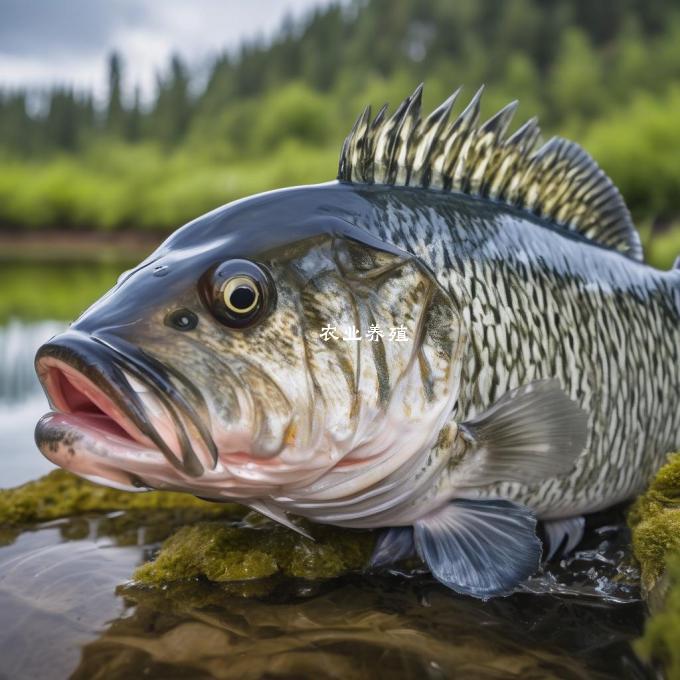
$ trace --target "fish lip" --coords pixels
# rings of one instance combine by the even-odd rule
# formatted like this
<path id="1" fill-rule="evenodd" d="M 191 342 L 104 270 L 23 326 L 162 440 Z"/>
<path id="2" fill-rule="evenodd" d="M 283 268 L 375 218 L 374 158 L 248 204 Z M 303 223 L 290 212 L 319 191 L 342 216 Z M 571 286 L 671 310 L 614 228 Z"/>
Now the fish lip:
<path id="1" fill-rule="evenodd" d="M 68 415 L 76 428 L 79 414 L 77 405 L 68 398 L 81 400 L 86 409 L 81 415 L 86 416 L 96 408 L 112 421 L 135 443 L 159 450 L 174 467 L 190 476 L 200 476 L 205 470 L 191 448 L 182 420 L 190 421 L 204 440 L 208 438 L 213 448 L 206 441 L 206 447 L 213 458 L 214 444 L 203 422 L 196 424 L 199 416 L 190 408 L 183 408 L 184 404 L 171 402 L 168 393 L 162 390 L 171 381 L 161 370 L 159 362 L 155 362 L 138 351 L 134 356 L 110 337 L 102 338 L 75 330 L 68 330 L 42 345 L 36 354 L 35 366 L 39 379 L 51 405 L 58 413 Z M 142 382 L 167 410 L 177 434 L 181 448 L 181 458 L 176 455 L 154 426 L 141 399 L 129 383 L 128 375 Z M 36 428 L 36 440 L 44 430 Z"/>
<path id="2" fill-rule="evenodd" d="M 150 448 L 126 436 L 121 436 L 120 431 L 112 431 L 110 419 L 96 416 L 81 416 L 58 411 L 53 411 L 42 416 L 35 427 L 35 441 L 43 455 L 55 464 L 80 476 L 100 484 L 128 491 L 140 491 L 152 489 L 144 479 L 160 474 L 165 479 L 171 478 L 168 473 L 175 469 L 168 463 L 164 454 L 155 447 Z"/>

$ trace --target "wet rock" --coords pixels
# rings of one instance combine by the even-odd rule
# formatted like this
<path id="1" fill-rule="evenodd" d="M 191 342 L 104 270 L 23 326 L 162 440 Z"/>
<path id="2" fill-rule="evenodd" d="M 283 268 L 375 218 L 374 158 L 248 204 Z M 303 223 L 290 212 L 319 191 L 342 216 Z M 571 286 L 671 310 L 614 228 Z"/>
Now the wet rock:
<path id="1" fill-rule="evenodd" d="M 183 527 L 165 542 L 157 558 L 139 568 L 134 576 L 137 581 L 149 585 L 159 585 L 188 579 L 201 578 L 217 583 L 267 578 L 278 574 L 307 579 L 331 578 L 364 567 L 372 551 L 374 539 L 371 532 L 353 531 L 321 526 L 308 527 L 315 540 L 311 540 L 284 528 L 265 522 L 259 529 L 249 526 L 235 527 L 216 522 L 203 522 L 192 526 Z"/>
<path id="2" fill-rule="evenodd" d="M 662 666 L 668 679 L 680 679 L 680 553 L 676 552 L 668 559 L 664 580 L 668 582 L 663 603 L 656 603 L 655 612 L 646 625 L 644 635 L 636 644 L 636 649 L 643 658 L 656 661 Z"/>
<path id="3" fill-rule="evenodd" d="M 134 493 L 119 491 L 91 483 L 62 470 L 55 470 L 43 478 L 14 489 L 0 491 L 0 545 L 12 543 L 25 526 L 67 517 L 72 518 L 62 527 L 63 539 L 72 540 L 88 533 L 90 525 L 79 517 L 94 513 L 110 513 L 97 523 L 97 533 L 113 537 L 118 545 L 150 544 L 164 540 L 173 530 L 178 529 L 164 544 L 156 560 L 142 566 L 135 575 L 141 583 L 157 585 L 199 577 L 222 583 L 266 578 L 278 574 L 309 579 L 330 578 L 364 566 L 372 550 L 373 538 L 371 533 L 316 526 L 308 528 L 316 540 L 307 539 L 235 504 L 210 503 L 186 494 L 167 492 L 148 492 Z"/>

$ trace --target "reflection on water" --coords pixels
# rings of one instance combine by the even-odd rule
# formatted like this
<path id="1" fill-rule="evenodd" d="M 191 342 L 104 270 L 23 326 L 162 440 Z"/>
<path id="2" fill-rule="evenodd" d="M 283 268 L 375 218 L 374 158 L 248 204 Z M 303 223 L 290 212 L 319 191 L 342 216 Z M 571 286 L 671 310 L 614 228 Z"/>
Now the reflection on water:
<path id="1" fill-rule="evenodd" d="M 593 596 L 593 582 L 607 577 L 601 566 L 622 551 L 623 536 L 603 535 L 592 529 L 578 557 L 584 569 L 591 559 L 592 582 L 578 585 L 566 577 L 564 565 L 552 567 L 541 577 L 571 590 L 572 596 L 525 593 L 484 603 L 456 595 L 419 572 L 379 576 L 355 575 L 320 583 L 280 578 L 221 586 L 195 581 L 159 589 L 143 589 L 128 582 L 134 566 L 150 556 L 164 537 L 187 519 L 175 513 L 159 511 L 141 516 L 130 512 L 54 522 L 27 533 L 3 536 L 7 545 L 0 547 L 0 609 L 4 625 L 0 629 L 0 678 L 33 677 L 90 679 L 165 678 L 476 678 L 644 679 L 652 677 L 634 656 L 629 642 L 642 632 L 643 608 L 632 588 L 618 591 L 617 603 Z"/>
<path id="2" fill-rule="evenodd" d="M 141 671 L 146 677 L 165 677 L 172 670 L 185 676 L 241 679 L 269 677 L 350 678 L 537 678 L 552 677 L 580 679 L 597 677 L 597 671 L 573 654 L 531 634 L 530 645 L 526 634 L 533 629 L 552 626 L 566 614 L 576 623 L 589 617 L 587 609 L 574 612 L 559 603 L 547 603 L 539 612 L 528 598 L 484 606 L 456 596 L 428 580 L 415 581 L 344 579 L 326 592 L 303 594 L 291 602 L 246 600 L 225 596 L 205 605 L 177 607 L 171 596 L 161 598 L 142 592 L 130 600 L 139 603 L 133 615 L 115 622 L 99 640 L 88 645 L 74 678 L 121 677 Z M 591 631 L 587 645 L 603 645 L 618 634 L 615 625 L 601 621 L 598 631 Z"/>
<path id="3" fill-rule="evenodd" d="M 0 677 L 15 678 L 64 678 L 78 663 L 81 646 L 89 641 L 112 619 L 123 613 L 124 603 L 114 595 L 116 585 L 126 580 L 140 558 L 140 550 L 133 548 L 111 548 L 107 542 L 85 538 L 74 544 L 62 543 L 59 527 L 21 535 L 15 543 L 0 550 L 0 611 L 3 615 L 0 630 Z"/>
<path id="4" fill-rule="evenodd" d="M 129 264 L 70 262 L 6 262 L 0 260 L 0 322 L 4 323 L 8 318 L 17 318 L 26 320 L 55 319 L 70 320 L 74 319 L 107 290 L 113 286 L 118 276 Z"/>
<path id="5" fill-rule="evenodd" d="M 36 351 L 41 344 L 64 328 L 65 323 L 56 321 L 26 322 L 11 320 L 0 328 L 0 488 L 12 487 L 35 478 L 53 467 L 38 451 L 33 440 L 33 432 L 37 419 L 46 412 L 48 405 L 35 375 L 33 360 Z"/>
<path id="6" fill-rule="evenodd" d="M 64 323 L 49 321 L 25 323 L 15 319 L 0 327 L 0 404 L 6 405 L 17 404 L 41 392 L 33 367 L 33 360 L 36 350 L 43 342 L 63 329 Z"/>
<path id="7" fill-rule="evenodd" d="M 0 488 L 10 487 L 38 477 L 53 467 L 37 450 L 33 441 L 34 422 L 46 411 L 47 405 L 34 375 L 33 356 L 40 344 L 64 328 L 68 319 L 74 319 L 116 282 L 119 273 L 129 265 L 111 262 L 7 261 L 0 262 Z M 51 321 L 45 319 L 58 319 L 64 321 Z M 135 252 L 129 256 L 136 259 Z"/>

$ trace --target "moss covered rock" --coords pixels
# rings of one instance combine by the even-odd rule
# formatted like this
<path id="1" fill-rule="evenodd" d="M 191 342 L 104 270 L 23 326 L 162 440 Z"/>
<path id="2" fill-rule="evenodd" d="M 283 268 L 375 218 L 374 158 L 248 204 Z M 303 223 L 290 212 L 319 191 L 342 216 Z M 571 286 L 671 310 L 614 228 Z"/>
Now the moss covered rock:
<path id="1" fill-rule="evenodd" d="M 632 531 L 634 552 L 641 566 L 643 592 L 647 598 L 652 615 L 646 625 L 643 638 L 637 642 L 636 649 L 643 658 L 659 663 L 663 667 L 667 678 L 680 678 L 680 454 L 674 454 L 659 472 L 647 491 L 634 504 L 628 517 Z"/>
<path id="2" fill-rule="evenodd" d="M 665 576 L 668 584 L 663 606 L 654 614 L 646 624 L 644 636 L 636 644 L 636 650 L 643 658 L 656 661 L 664 668 L 666 679 L 680 679 L 680 552 L 675 552 L 668 560 Z"/>
<path id="3" fill-rule="evenodd" d="M 13 527 L 91 512 L 107 512 L 119 510 L 134 510 L 139 511 L 181 509 L 200 509 L 202 516 L 227 516 L 242 515 L 245 511 L 237 505 L 212 503 L 198 499 L 188 494 L 168 492 L 145 492 L 135 493 L 120 491 L 91 483 L 61 469 L 57 469 L 40 479 L 13 489 L 0 490 L 0 528 Z"/>
<path id="4" fill-rule="evenodd" d="M 225 582 L 267 578 L 278 574 L 308 579 L 330 578 L 365 566 L 373 547 L 373 535 L 369 532 L 352 531 L 319 526 L 310 528 L 315 540 L 308 539 L 287 529 L 272 525 L 267 528 L 234 527 L 215 522 L 204 522 L 182 528 L 165 542 L 156 560 L 140 567 L 135 574 L 136 581 L 149 585 L 157 585 L 195 578 L 204 578 L 214 582 Z"/>
<path id="5" fill-rule="evenodd" d="M 629 514 L 629 523 L 631 527 L 634 552 L 641 566 L 643 587 L 647 593 L 651 593 L 659 583 L 665 569 L 668 556 L 680 551 L 680 452 L 669 457 L 669 461 L 658 473 L 646 492 L 636 500 Z"/>

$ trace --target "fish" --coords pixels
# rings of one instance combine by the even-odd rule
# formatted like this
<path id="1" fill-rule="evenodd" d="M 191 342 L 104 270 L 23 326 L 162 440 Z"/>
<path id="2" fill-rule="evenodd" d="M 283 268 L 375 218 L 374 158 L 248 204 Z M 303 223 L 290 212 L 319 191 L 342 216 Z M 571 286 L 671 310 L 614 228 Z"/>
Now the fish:
<path id="1" fill-rule="evenodd" d="M 303 521 L 379 531 L 371 566 L 378 570 L 411 555 L 421 558 L 436 579 L 459 594 L 485 599 L 517 592 L 547 558 L 573 550 L 583 536 L 585 515 L 635 497 L 680 441 L 678 346 L 680 342 L 680 267 L 661 272 L 645 263 L 639 235 L 619 190 L 582 147 L 558 136 L 542 142 L 535 117 L 509 133 L 517 101 L 480 123 L 481 88 L 457 115 L 452 114 L 460 89 L 428 115 L 422 115 L 422 84 L 392 113 L 364 109 L 344 142 L 336 180 L 258 194 L 224 205 L 182 226 L 64 331 L 38 349 L 35 368 L 52 408 L 36 425 L 36 446 L 54 463 L 94 482 L 129 491 L 174 490 L 216 501 L 241 503 L 306 536 Z"/>

